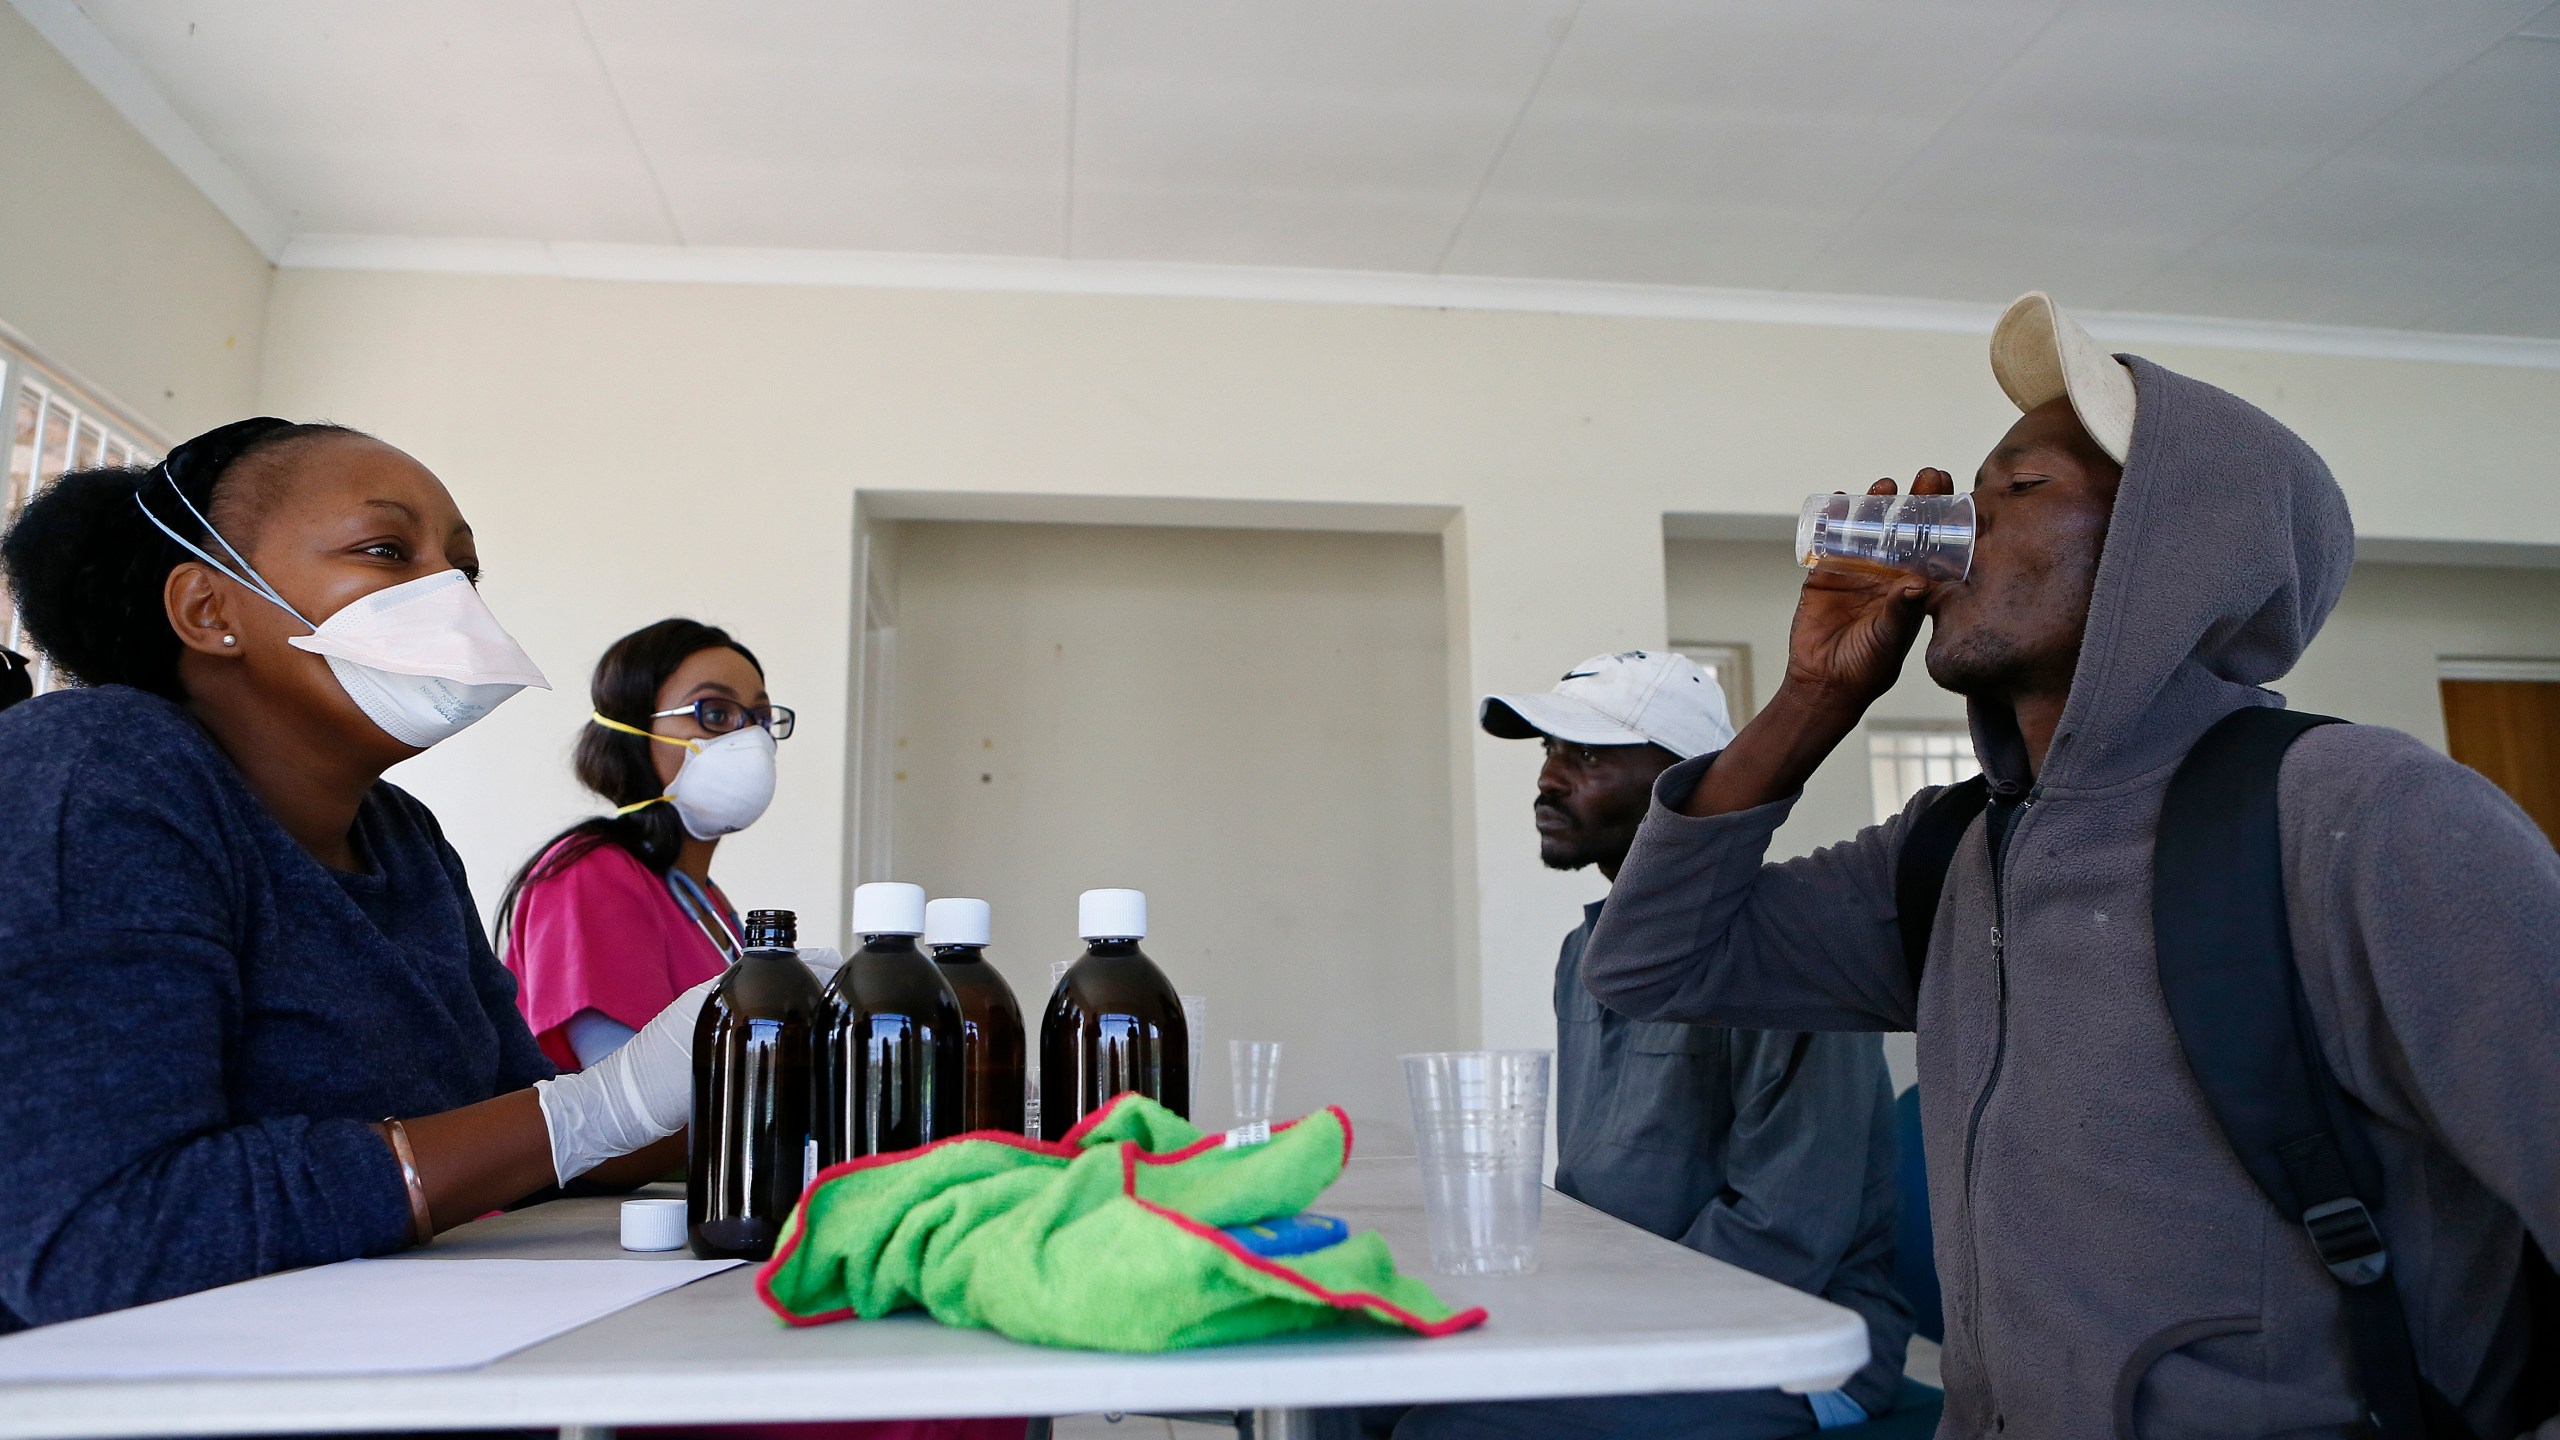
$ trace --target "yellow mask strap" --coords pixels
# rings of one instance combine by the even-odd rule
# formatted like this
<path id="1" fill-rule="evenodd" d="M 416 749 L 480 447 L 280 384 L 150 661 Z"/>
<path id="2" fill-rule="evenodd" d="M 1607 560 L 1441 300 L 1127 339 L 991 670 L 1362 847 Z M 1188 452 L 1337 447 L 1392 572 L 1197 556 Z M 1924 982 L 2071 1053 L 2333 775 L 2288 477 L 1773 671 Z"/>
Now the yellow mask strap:
<path id="1" fill-rule="evenodd" d="M 591 711 L 591 721 L 611 730 L 700 752 L 703 742 L 696 739 L 665 736 L 606 717 L 599 712 Z"/>
<path id="2" fill-rule="evenodd" d="M 646 739 L 678 746 L 699 753 L 702 743 L 698 740 L 664 736 L 607 717 L 598 712 L 591 711 L 592 722 L 609 729 Z M 668 802 L 672 797 L 663 795 L 620 807 L 614 812 L 617 817 L 624 816 L 651 805 Z"/>

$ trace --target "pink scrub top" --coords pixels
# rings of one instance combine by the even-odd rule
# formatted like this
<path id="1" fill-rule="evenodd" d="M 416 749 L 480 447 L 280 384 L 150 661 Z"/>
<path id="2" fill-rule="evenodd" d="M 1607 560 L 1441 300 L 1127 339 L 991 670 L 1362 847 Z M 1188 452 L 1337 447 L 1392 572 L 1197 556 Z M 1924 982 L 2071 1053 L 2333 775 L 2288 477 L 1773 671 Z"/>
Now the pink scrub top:
<path id="1" fill-rule="evenodd" d="M 722 972 L 727 961 L 692 917 L 677 903 L 666 882 L 617 844 L 599 843 L 559 872 L 522 888 L 511 918 L 506 964 L 520 984 L 516 1003 L 545 1055 L 564 1072 L 582 1068 L 565 1034 L 570 1018 L 590 1009 L 633 1029 L 642 1028 L 685 990 Z M 709 895 L 723 912 L 735 914 L 715 885 Z"/>
<path id="2" fill-rule="evenodd" d="M 658 876 L 619 846 L 601 842 L 558 873 L 522 888 L 513 911 L 506 964 L 519 981 L 518 1005 L 544 1053 L 564 1072 L 581 1068 L 565 1034 L 569 1019 L 589 1009 L 635 1029 L 644 1026 L 686 989 L 723 971 L 727 960 Z M 710 1427 L 634 1427 L 629 1433 L 667 1440 L 1000 1440 L 1021 1440 L 1026 1422 L 1015 1418 Z M 736 913 L 715 885 L 707 888 L 712 901 L 727 915 Z"/>

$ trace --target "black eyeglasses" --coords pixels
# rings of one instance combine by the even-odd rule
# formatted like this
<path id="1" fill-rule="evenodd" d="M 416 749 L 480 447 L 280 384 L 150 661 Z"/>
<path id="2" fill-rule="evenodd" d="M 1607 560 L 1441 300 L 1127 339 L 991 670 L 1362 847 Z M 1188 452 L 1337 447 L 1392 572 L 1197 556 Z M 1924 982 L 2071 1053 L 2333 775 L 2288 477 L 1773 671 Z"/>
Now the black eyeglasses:
<path id="1" fill-rule="evenodd" d="M 789 738 L 795 725 L 795 712 L 789 708 L 771 705 L 751 706 L 716 697 L 704 697 L 688 705 L 652 713 L 652 718 L 691 717 L 703 729 L 714 734 L 728 734 L 752 724 L 768 729 L 777 741 Z"/>

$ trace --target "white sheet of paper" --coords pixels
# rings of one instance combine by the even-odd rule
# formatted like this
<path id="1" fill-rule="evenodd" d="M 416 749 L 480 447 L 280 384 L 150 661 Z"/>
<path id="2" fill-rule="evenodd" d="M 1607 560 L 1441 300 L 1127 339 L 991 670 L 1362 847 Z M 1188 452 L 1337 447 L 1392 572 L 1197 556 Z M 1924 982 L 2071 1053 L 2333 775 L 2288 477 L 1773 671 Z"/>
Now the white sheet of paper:
<path id="1" fill-rule="evenodd" d="M 563 1260 L 391 1258 L 353 1261 L 276 1275 L 0 1338 L 0 1382 L 409 1373 L 474 1368 L 736 1265 L 739 1261 L 659 1260 Z"/>

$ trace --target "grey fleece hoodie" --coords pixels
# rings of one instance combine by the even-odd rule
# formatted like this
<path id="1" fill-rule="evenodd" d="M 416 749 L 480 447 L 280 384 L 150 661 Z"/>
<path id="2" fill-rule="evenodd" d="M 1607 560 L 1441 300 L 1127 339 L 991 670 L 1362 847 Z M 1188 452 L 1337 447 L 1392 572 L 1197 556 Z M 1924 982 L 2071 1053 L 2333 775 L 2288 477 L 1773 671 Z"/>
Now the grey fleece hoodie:
<path id="1" fill-rule="evenodd" d="M 1954 859 L 1917 996 L 1898 943 L 1893 881 L 1899 843 L 1929 790 L 1894 820 L 1808 857 L 1764 866 L 1765 848 L 1793 799 L 1705 820 L 1675 814 L 1713 756 L 1669 770 L 1585 956 L 1586 982 L 1602 1002 L 1639 1019 L 1792 1029 L 1916 1029 L 1937 1260 L 1947 1308 L 1945 1436 L 2342 1436 L 2358 1416 L 2336 1289 L 2297 1220 L 2277 1214 L 2236 1161 L 2186 1070 L 2156 982 L 2150 907 L 2155 826 L 2169 776 L 2201 732 L 2236 707 L 2282 703 L 2266 689 L 2304 650 L 2345 584 L 2354 542 L 2344 499 L 2317 455 L 2275 420 L 2225 392 L 2131 357 L 2138 418 L 2072 690 L 2041 774 L 2030 777 L 2015 720 L 2002 706 L 1973 706 L 1973 738 L 1988 773 L 2017 794 L 1997 897 L 1986 823 L 1977 821 Z M 2424 1373 L 2484 1436 L 2518 1433 L 2518 1376 L 2559 1356 L 2529 1356 L 2517 1276 L 2526 1244 L 2560 1256 L 2560 857 L 2517 807 L 2481 777 L 2391 729 L 2331 725 L 2296 742 L 2279 779 L 2285 886 L 2295 952 L 2326 1059 L 2356 1102 L 2389 1178 L 2379 1214 Z"/>

